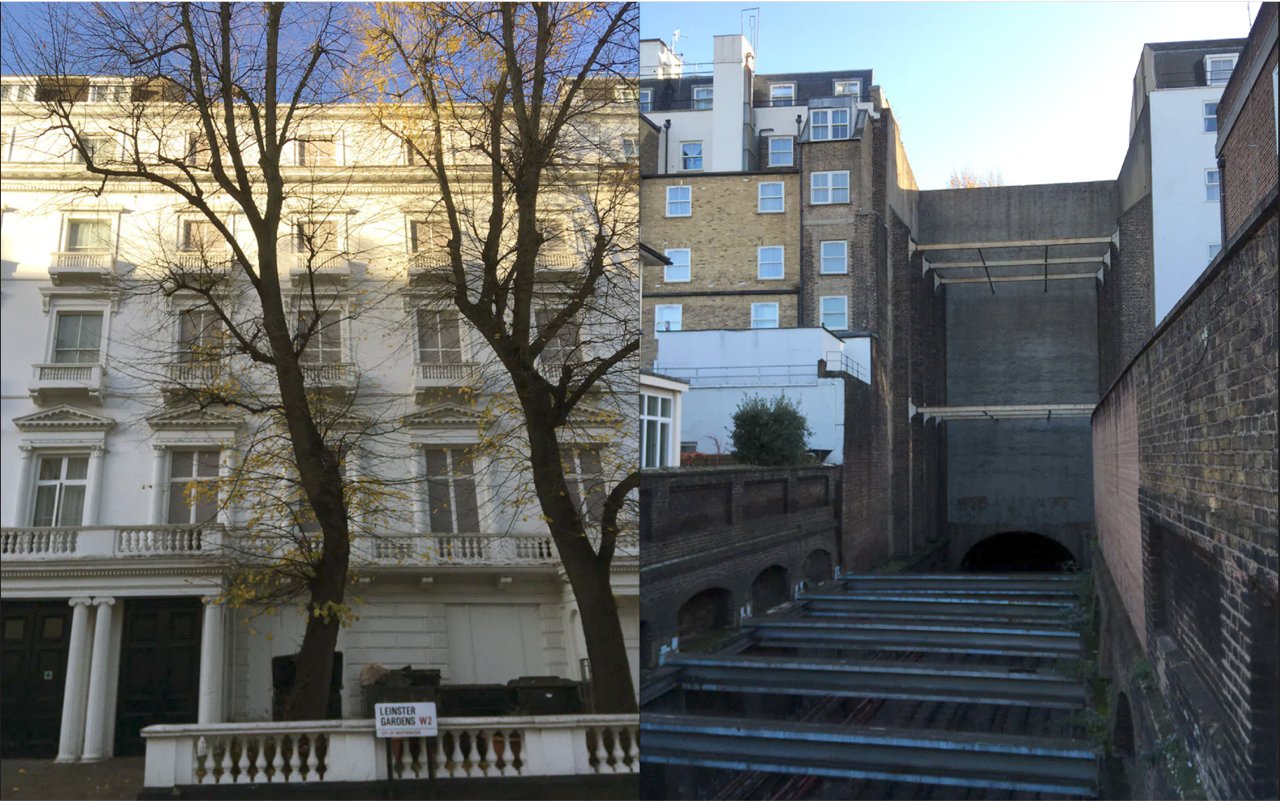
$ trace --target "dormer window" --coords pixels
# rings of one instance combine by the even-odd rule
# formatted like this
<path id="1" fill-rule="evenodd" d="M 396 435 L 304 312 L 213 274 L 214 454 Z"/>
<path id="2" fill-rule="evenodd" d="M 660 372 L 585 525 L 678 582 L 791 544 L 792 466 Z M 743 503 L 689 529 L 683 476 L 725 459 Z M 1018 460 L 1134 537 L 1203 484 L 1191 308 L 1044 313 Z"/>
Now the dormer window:
<path id="1" fill-rule="evenodd" d="M 1204 61 L 1205 65 L 1206 81 L 1208 86 L 1224 85 L 1228 82 L 1237 60 L 1237 55 L 1233 54 L 1207 55 Z"/>
<path id="2" fill-rule="evenodd" d="M 652 106 L 653 90 L 648 88 L 643 88 L 639 90 L 639 112 L 652 112 Z"/>
<path id="3" fill-rule="evenodd" d="M 845 139 L 849 138 L 849 109 L 823 109 L 812 111 L 810 117 L 811 132 L 810 137 L 811 141 L 819 141 Z"/>
<path id="4" fill-rule="evenodd" d="M 770 100 L 770 105 L 775 106 L 791 106 L 795 104 L 796 85 L 793 83 L 769 84 Z"/>
<path id="5" fill-rule="evenodd" d="M 712 109 L 713 105 L 713 86 L 699 86 L 693 88 L 693 109 L 698 110 Z"/>
<path id="6" fill-rule="evenodd" d="M 839 96 L 853 96 L 855 99 L 860 98 L 860 80 L 836 80 L 834 83 L 834 95 Z"/>
<path id="7" fill-rule="evenodd" d="M 5 84 L 0 87 L 0 101 L 29 102 L 32 98 L 32 86 L 28 84 Z"/>
<path id="8" fill-rule="evenodd" d="M 121 103 L 126 101 L 129 95 L 127 86 L 122 85 L 91 85 L 89 91 L 89 102 L 114 102 Z"/>

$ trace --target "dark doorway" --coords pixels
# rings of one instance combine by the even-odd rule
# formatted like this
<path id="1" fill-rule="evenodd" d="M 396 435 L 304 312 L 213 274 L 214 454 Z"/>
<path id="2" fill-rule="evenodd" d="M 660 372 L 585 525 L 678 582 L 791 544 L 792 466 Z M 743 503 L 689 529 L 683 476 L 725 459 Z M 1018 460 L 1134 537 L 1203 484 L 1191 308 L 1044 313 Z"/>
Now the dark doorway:
<path id="1" fill-rule="evenodd" d="M 972 547 L 965 556 L 961 564 L 961 570 L 976 572 L 1053 572 L 1066 570 L 1069 564 L 1076 561 L 1070 551 L 1058 542 L 1042 535 L 1028 532 L 1007 532 L 987 537 Z"/>
<path id="2" fill-rule="evenodd" d="M 0 643 L 0 703 L 3 725 L 0 729 L 0 755 L 4 758 L 52 758 L 57 755 L 73 609 L 64 601 L 6 602 L 0 607 Z"/>
<path id="3" fill-rule="evenodd" d="M 752 606 L 754 615 L 760 615 L 768 610 L 785 602 L 790 599 L 790 588 L 787 570 L 781 566 L 775 565 L 767 568 L 760 573 L 753 582 L 751 589 Z"/>
<path id="4" fill-rule="evenodd" d="M 1113 742 L 1116 753 L 1122 757 L 1133 757 L 1135 753 L 1135 747 L 1134 730 L 1131 707 L 1127 696 L 1124 692 L 1120 692 L 1117 697 L 1115 722 L 1113 736 Z"/>
<path id="5" fill-rule="evenodd" d="M 811 585 L 816 585 L 833 578 L 831 555 L 825 550 L 819 549 L 810 553 L 806 558 L 802 568 L 803 579 Z"/>
<path id="6" fill-rule="evenodd" d="M 683 639 L 729 628 L 733 625 L 733 608 L 731 592 L 722 588 L 710 588 L 699 593 L 688 600 L 678 611 L 679 636 Z"/>
<path id="7" fill-rule="evenodd" d="M 115 742 L 115 755 L 120 756 L 144 755 L 145 747 L 140 732 L 146 725 L 196 723 L 198 712 L 202 604 L 198 598 L 158 598 L 125 600 Z"/>

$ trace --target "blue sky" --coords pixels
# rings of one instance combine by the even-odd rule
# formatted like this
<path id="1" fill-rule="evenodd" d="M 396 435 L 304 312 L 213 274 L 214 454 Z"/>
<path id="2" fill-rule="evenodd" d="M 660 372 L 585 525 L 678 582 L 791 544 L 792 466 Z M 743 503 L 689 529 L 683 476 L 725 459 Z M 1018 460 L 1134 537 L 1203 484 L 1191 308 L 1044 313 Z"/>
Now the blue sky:
<path id="1" fill-rule="evenodd" d="M 871 68 L 899 120 L 907 154 L 921 189 L 944 188 L 952 169 L 1001 170 L 1007 185 L 1115 179 L 1127 148 L 1132 82 L 1143 43 L 1245 37 L 1259 5 L 1240 2 L 667 2 L 646 0 L 641 5 L 641 36 L 670 42 L 673 30 L 682 32 L 676 48 L 688 62 L 710 62 L 714 35 L 742 32 L 741 11 L 754 5 L 761 8 L 757 69 L 761 73 Z"/>

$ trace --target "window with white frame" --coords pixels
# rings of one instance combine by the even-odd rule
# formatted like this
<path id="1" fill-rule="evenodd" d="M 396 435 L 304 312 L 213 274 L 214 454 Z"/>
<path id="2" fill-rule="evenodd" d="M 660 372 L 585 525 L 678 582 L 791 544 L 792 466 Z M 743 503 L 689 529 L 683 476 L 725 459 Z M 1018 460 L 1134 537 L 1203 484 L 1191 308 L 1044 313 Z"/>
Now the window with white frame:
<path id="1" fill-rule="evenodd" d="M 795 104 L 796 86 L 794 83 L 778 83 L 769 85 L 770 106 L 791 106 Z"/>
<path id="2" fill-rule="evenodd" d="M 105 135 L 86 135 L 78 138 L 82 148 L 73 148 L 71 156 L 73 162 L 82 164 L 86 163 L 85 155 L 95 163 L 104 163 L 113 159 L 115 150 L 112 137 Z"/>
<path id="3" fill-rule="evenodd" d="M 1229 80 L 1236 63 L 1237 58 L 1235 54 L 1207 55 L 1204 61 L 1207 81 L 1207 85 L 1211 86 L 1220 85 L 1225 85 Z"/>
<path id="4" fill-rule="evenodd" d="M 784 200 L 784 184 L 780 182 L 760 182 L 758 186 L 758 213 L 780 213 L 785 211 Z"/>
<path id="5" fill-rule="evenodd" d="M 1205 101 L 1203 104 L 1203 132 L 1216 132 L 1218 129 L 1216 112 L 1217 114 L 1218 101 Z"/>
<path id="6" fill-rule="evenodd" d="M 216 518 L 218 510 L 218 481 L 221 452 L 217 450 L 171 450 L 170 455 L 170 474 L 168 492 L 168 523 L 182 525 L 208 523 Z"/>
<path id="7" fill-rule="evenodd" d="M 435 251 L 445 251 L 448 247 L 449 234 L 447 226 L 442 222 L 435 222 L 419 219 L 409 219 L 408 224 L 408 241 L 409 253 L 414 254 Z"/>
<path id="8" fill-rule="evenodd" d="M 639 91 L 639 112 L 652 112 L 652 106 L 653 90 L 650 88 L 641 88 Z"/>
<path id="9" fill-rule="evenodd" d="M 82 526 L 88 479 L 89 455 L 72 454 L 68 455 L 44 455 L 40 457 L 37 472 L 31 525 L 38 527 L 73 526 Z"/>
<path id="10" fill-rule="evenodd" d="M 300 220 L 295 223 L 292 240 L 294 253 L 300 255 L 341 251 L 337 226 L 333 220 Z"/>
<path id="11" fill-rule="evenodd" d="M 190 166 L 202 166 L 206 165 L 210 155 L 210 149 L 206 144 L 206 140 L 201 133 L 188 133 L 186 140 L 185 151 L 183 155 L 184 163 Z"/>
<path id="12" fill-rule="evenodd" d="M 836 241 L 820 241 L 820 274 L 846 274 L 848 270 L 848 240 L 838 240 Z"/>
<path id="13" fill-rule="evenodd" d="M 759 246 L 758 251 L 758 280 L 776 280 L 784 278 L 784 246 Z"/>
<path id="14" fill-rule="evenodd" d="M 849 138 L 849 109 L 815 109 L 810 112 L 810 139 L 814 141 L 837 140 Z"/>
<path id="15" fill-rule="evenodd" d="M 691 186 L 667 186 L 666 191 L 666 217 L 691 216 Z"/>
<path id="16" fill-rule="evenodd" d="M 713 109 L 713 86 L 698 86 L 693 88 L 693 109 L 698 110 Z"/>
<path id="17" fill-rule="evenodd" d="M 682 305 L 678 304 L 655 305 L 655 332 L 676 331 L 682 330 Z"/>
<path id="18" fill-rule="evenodd" d="M 299 361 L 306 364 L 330 364 L 339 363 L 343 360 L 342 333 L 342 316 L 340 311 L 332 309 L 315 312 L 309 309 L 299 310 L 297 336 L 299 341 L 314 324 L 304 350 L 299 354 Z"/>
<path id="19" fill-rule="evenodd" d="M 215 361 L 221 357 L 225 343 L 223 335 L 223 322 L 212 309 L 188 309 L 179 312 L 179 330 L 177 358 L 179 363 L 195 363 Z"/>
<path id="20" fill-rule="evenodd" d="M 470 448 L 461 446 L 449 447 L 428 447 L 424 449 L 425 457 L 429 529 L 431 533 L 478 533 L 480 529 L 480 519 L 474 467 Z"/>
<path id="21" fill-rule="evenodd" d="M 751 303 L 751 329 L 770 329 L 779 327 L 779 303 L 774 302 L 770 303 Z"/>
<path id="22" fill-rule="evenodd" d="M 691 250 L 687 249 L 664 249 L 664 255 L 672 262 L 664 266 L 664 283 L 678 283 L 691 281 Z"/>
<path id="23" fill-rule="evenodd" d="M 834 94 L 837 96 L 853 96 L 855 99 L 860 98 L 860 80 L 836 80 L 834 83 Z"/>
<path id="24" fill-rule="evenodd" d="M 419 309 L 417 313 L 418 362 L 422 364 L 457 364 L 463 362 L 462 325 L 459 312 L 450 310 L 441 310 Z"/>
<path id="25" fill-rule="evenodd" d="M 0 100 L 6 101 L 25 102 L 31 101 L 33 97 L 32 85 L 28 84 L 5 84 L 0 87 Z"/>
<path id="26" fill-rule="evenodd" d="M 580 325 L 577 320 L 568 319 L 549 340 L 537 358 L 541 364 L 561 365 L 580 359 Z M 536 309 L 535 320 L 539 334 L 550 326 L 558 311 L 549 309 Z"/>
<path id="27" fill-rule="evenodd" d="M 57 313 L 52 363 L 61 364 L 95 364 L 101 361 L 101 342 L 103 322 L 102 312 L 61 311 Z"/>
<path id="28" fill-rule="evenodd" d="M 825 296 L 820 298 L 821 325 L 825 328 L 833 331 L 848 330 L 848 298 L 844 296 Z"/>
<path id="29" fill-rule="evenodd" d="M 624 137 L 622 144 L 622 151 L 624 159 L 628 161 L 632 161 L 638 158 L 638 147 L 636 138 Z"/>
<path id="30" fill-rule="evenodd" d="M 115 102 L 119 103 L 127 101 L 129 96 L 128 86 L 117 84 L 113 85 L 107 84 L 98 84 L 89 86 L 89 102 Z"/>
<path id="31" fill-rule="evenodd" d="M 1220 172 L 1216 169 L 1205 169 L 1206 202 L 1218 202 L 1220 199 Z"/>
<path id="32" fill-rule="evenodd" d="M 811 204 L 849 203 L 849 171 L 838 171 L 816 172 L 811 174 Z"/>
<path id="33" fill-rule="evenodd" d="M 180 247 L 182 251 L 201 252 L 213 249 L 223 248 L 226 244 L 225 240 L 212 221 L 205 219 L 188 219 L 182 221 Z"/>
<path id="34" fill-rule="evenodd" d="M 561 453 L 562 464 L 571 500 L 589 522 L 595 524 L 600 522 L 606 496 L 602 446 L 596 445 L 562 446 Z"/>
<path id="35" fill-rule="evenodd" d="M 794 138 L 787 136 L 769 137 L 769 148 L 768 167 L 789 167 L 794 166 Z"/>
<path id="36" fill-rule="evenodd" d="M 640 403 L 641 419 L 641 442 L 642 468 L 659 468 L 668 466 L 672 432 L 672 399 L 668 397 L 642 394 Z"/>
<path id="37" fill-rule="evenodd" d="M 701 141 L 681 143 L 681 160 L 683 170 L 701 170 L 703 167 L 703 145 Z"/>
<path id="38" fill-rule="evenodd" d="M 111 250 L 112 238 L 112 227 L 110 221 L 106 219 L 90 218 L 72 218 L 67 220 L 64 250 L 68 252 L 105 252 Z"/>
<path id="39" fill-rule="evenodd" d="M 296 164 L 300 166 L 335 166 L 336 150 L 335 137 L 331 135 L 315 135 L 299 139 L 295 142 Z"/>

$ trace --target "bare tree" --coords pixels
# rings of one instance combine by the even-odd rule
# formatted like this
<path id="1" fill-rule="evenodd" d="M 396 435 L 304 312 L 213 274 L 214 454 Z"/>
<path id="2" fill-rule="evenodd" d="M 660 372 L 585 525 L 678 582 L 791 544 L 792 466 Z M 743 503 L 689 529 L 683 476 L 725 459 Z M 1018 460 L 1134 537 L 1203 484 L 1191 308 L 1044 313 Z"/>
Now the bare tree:
<path id="1" fill-rule="evenodd" d="M 341 7 L 325 4 L 108 4 L 46 6 L 41 28 L 8 30 L 8 44 L 17 68 L 38 78 L 34 94 L 48 133 L 59 133 L 98 189 L 134 181 L 162 189 L 193 214 L 200 231 L 186 256 L 161 263 L 152 273 L 150 286 L 164 296 L 191 295 L 219 333 L 207 342 L 206 362 L 241 359 L 261 368 L 247 375 L 195 370 L 171 378 L 201 407 L 225 406 L 266 417 L 262 454 L 249 454 L 246 476 L 278 474 L 283 464 L 295 473 L 279 491 L 287 507 L 302 508 L 299 519 L 279 523 L 286 530 L 312 529 L 295 542 L 294 569 L 277 575 L 281 587 L 305 594 L 306 627 L 297 663 L 297 680 L 285 708 L 286 719 L 323 719 L 338 629 L 346 612 L 352 529 L 350 484 L 343 477 L 344 436 L 334 436 L 347 409 L 308 380 L 309 355 L 322 350 L 327 328 L 338 323 L 318 287 L 335 251 L 324 219 L 291 226 L 297 200 L 313 205 L 312 186 L 288 169 L 297 153 L 323 154 L 324 144 L 306 141 L 307 120 L 321 108 L 344 99 L 341 81 L 351 40 Z M 300 312 L 290 309 L 287 268 L 277 251 L 281 241 L 294 241 L 304 287 Z M 117 110 L 106 125 L 81 107 L 93 91 L 106 91 Z M 99 90 L 87 76 L 108 74 L 124 84 Z M 233 232 L 228 212 L 235 212 L 248 231 Z"/>
<path id="2" fill-rule="evenodd" d="M 634 4 L 445 3 L 390 5 L 361 10 L 363 52 L 351 84 L 377 108 L 383 128 L 398 138 L 429 178 L 425 225 L 437 232 L 440 256 L 417 263 L 413 281 L 431 303 L 456 310 L 494 353 L 511 402 L 500 410 L 520 421 L 505 439 L 528 462 L 537 509 L 549 528 L 578 603 L 591 665 L 595 710 L 602 712 L 635 711 L 636 703 L 610 573 L 629 497 L 638 486 L 634 448 L 598 449 L 602 439 L 625 439 L 623 419 L 634 418 L 639 344 L 638 271 L 638 166 L 631 156 L 636 136 L 637 10 Z"/>
<path id="3" fill-rule="evenodd" d="M 959 171 L 953 169 L 948 181 L 948 188 L 953 189 L 991 187 L 1005 186 L 1005 182 L 1001 171 L 997 169 L 988 171 L 985 175 L 980 175 L 966 167 Z"/>

